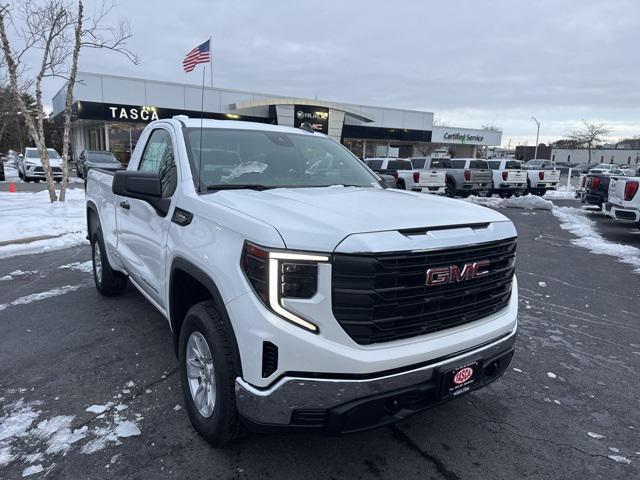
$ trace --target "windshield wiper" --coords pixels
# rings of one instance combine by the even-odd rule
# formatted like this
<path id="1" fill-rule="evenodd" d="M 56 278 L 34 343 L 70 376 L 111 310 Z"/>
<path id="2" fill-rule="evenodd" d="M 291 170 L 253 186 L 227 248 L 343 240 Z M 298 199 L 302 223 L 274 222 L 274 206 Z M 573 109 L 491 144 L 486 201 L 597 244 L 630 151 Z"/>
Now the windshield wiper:
<path id="1" fill-rule="evenodd" d="M 206 187 L 208 191 L 225 190 L 250 189 L 251 190 L 261 191 L 273 188 L 275 188 L 270 186 L 258 184 L 222 184 L 218 185 L 209 185 Z"/>

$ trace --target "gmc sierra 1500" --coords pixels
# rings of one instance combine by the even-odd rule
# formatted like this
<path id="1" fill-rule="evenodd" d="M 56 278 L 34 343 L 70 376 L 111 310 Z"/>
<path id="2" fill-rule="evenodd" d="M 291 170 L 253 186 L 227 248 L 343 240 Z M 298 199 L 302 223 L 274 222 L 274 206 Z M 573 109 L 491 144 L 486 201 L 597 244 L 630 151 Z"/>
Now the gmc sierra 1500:
<path id="1" fill-rule="evenodd" d="M 492 382 L 504 372 L 512 357 L 517 326 L 518 293 L 515 273 L 516 232 L 512 222 L 496 211 L 451 199 L 381 187 L 377 176 L 340 144 L 325 135 L 301 129 L 235 121 L 180 118 L 151 122 L 143 131 L 126 171 L 112 172 L 90 169 L 87 186 L 87 216 L 96 288 L 105 296 L 120 294 L 129 280 L 169 322 L 174 338 L 186 408 L 194 428 L 212 444 L 222 446 L 236 437 L 242 424 L 257 430 L 287 428 L 333 433 L 351 432 L 393 422 Z"/>

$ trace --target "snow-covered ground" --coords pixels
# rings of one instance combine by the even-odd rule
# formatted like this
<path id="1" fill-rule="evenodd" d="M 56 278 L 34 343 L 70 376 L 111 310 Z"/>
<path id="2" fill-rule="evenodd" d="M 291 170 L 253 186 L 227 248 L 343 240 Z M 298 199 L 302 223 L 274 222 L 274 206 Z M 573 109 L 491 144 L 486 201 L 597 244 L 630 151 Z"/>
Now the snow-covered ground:
<path id="1" fill-rule="evenodd" d="M 124 399 L 121 392 L 113 396 L 113 400 L 103 405 L 93 405 L 86 408 L 85 412 L 72 412 L 66 415 L 51 415 L 47 410 L 46 404 L 40 400 L 26 401 L 22 398 L 8 403 L 3 401 L 6 397 L 0 397 L 0 468 L 14 462 L 22 462 L 23 477 L 53 469 L 58 456 L 63 456 L 73 451 L 85 454 L 92 454 L 113 445 L 120 445 L 124 439 L 141 435 L 139 423 L 144 418 L 141 414 L 132 412 L 127 403 L 121 403 Z M 122 392 L 130 392 L 125 387 Z"/>
<path id="2" fill-rule="evenodd" d="M 0 230 L 0 259 L 16 255 L 34 253 L 64 248 L 86 242 L 86 230 L 85 193 L 83 189 L 68 189 L 66 202 L 60 202 L 50 203 L 47 190 L 35 193 L 29 192 L 0 192 L 0 216 L 2 228 Z M 54 238 L 37 239 L 44 236 Z"/>
<path id="3" fill-rule="evenodd" d="M 618 258 L 619 261 L 629 264 L 634 268 L 634 272 L 640 274 L 640 249 L 629 245 L 625 245 L 608 241 L 597 232 L 594 221 L 588 218 L 586 210 L 570 207 L 556 207 L 551 211 L 559 219 L 561 228 L 570 232 L 578 238 L 571 241 L 576 245 L 585 248 L 595 254 L 609 255 Z"/>

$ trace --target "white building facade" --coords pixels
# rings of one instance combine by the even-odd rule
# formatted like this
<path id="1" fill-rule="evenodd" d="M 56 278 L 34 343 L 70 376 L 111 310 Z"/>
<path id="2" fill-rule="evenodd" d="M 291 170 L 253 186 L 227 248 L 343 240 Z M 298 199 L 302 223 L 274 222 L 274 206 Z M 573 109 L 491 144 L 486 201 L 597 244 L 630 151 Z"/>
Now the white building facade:
<path id="1" fill-rule="evenodd" d="M 145 125 L 153 120 L 181 114 L 196 117 L 242 120 L 299 127 L 303 123 L 340 141 L 358 157 L 391 156 L 407 157 L 427 154 L 434 150 L 445 148 L 454 156 L 463 157 L 476 156 L 479 148 L 500 145 L 502 135 L 500 131 L 433 126 L 433 112 L 343 103 L 210 87 L 201 88 L 193 85 L 127 77 L 79 72 L 74 90 L 71 148 L 75 160 L 83 149 L 110 150 L 122 161 L 127 162 Z M 58 116 L 63 113 L 66 85 L 53 97 L 53 115 Z"/>

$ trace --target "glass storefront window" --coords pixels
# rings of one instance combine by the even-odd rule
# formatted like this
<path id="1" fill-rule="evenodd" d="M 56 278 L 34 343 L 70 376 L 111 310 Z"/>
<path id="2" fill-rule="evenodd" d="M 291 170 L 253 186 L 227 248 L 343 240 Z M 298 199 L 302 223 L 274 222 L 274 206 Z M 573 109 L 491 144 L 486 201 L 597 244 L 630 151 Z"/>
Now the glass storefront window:
<path id="1" fill-rule="evenodd" d="M 108 125 L 109 137 L 109 149 L 123 164 L 127 165 L 131 157 L 131 155 L 146 125 L 142 124 L 116 123 L 112 123 Z"/>
<path id="2" fill-rule="evenodd" d="M 363 154 L 364 142 L 363 140 L 353 139 L 344 139 L 344 146 L 352 152 L 353 154 L 359 158 L 362 158 Z"/>
<path id="3" fill-rule="evenodd" d="M 388 142 L 384 141 L 367 140 L 366 145 L 365 154 L 365 158 L 386 157 L 388 153 Z"/>

